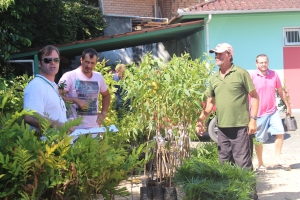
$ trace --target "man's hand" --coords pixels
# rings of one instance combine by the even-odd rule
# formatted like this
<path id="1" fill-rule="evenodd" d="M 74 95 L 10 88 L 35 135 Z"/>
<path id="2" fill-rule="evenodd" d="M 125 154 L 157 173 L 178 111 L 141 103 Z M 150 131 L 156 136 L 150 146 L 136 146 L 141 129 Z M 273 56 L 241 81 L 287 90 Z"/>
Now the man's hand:
<path id="1" fill-rule="evenodd" d="M 286 116 L 292 116 L 292 112 L 290 106 L 287 106 L 286 112 Z"/>
<path id="2" fill-rule="evenodd" d="M 78 98 L 75 100 L 75 102 L 78 106 L 80 108 L 83 110 L 88 109 L 88 102 L 85 101 Z"/>
<path id="3" fill-rule="evenodd" d="M 68 131 L 67 134 L 70 134 L 76 130 L 76 126 L 71 127 Z"/>
<path id="4" fill-rule="evenodd" d="M 257 132 L 257 127 L 256 120 L 255 120 L 251 118 L 251 119 L 248 125 L 248 134 L 250 135 L 255 134 L 256 130 Z"/>
<path id="5" fill-rule="evenodd" d="M 203 122 L 199 121 L 198 121 L 196 125 L 196 131 L 199 136 L 203 136 L 203 135 L 205 131 L 205 127 Z"/>
<path id="6" fill-rule="evenodd" d="M 98 114 L 97 121 L 96 121 L 99 126 L 102 126 L 102 122 L 105 118 L 106 116 L 106 112 L 102 112 Z"/>

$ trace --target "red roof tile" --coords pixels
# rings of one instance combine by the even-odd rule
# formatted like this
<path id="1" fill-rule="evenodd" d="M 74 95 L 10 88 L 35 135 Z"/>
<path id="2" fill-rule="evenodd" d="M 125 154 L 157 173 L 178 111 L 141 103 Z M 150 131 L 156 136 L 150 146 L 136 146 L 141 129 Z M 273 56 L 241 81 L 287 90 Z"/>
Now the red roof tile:
<path id="1" fill-rule="evenodd" d="M 266 9 L 270 10 L 287 9 L 300 9 L 300 0 L 212 0 L 207 2 L 206 2 L 193 6 L 187 7 L 189 8 L 183 9 L 187 12 L 191 12 L 212 11 L 231 11 L 254 10 L 252 11 L 258 10 L 262 10 Z"/>

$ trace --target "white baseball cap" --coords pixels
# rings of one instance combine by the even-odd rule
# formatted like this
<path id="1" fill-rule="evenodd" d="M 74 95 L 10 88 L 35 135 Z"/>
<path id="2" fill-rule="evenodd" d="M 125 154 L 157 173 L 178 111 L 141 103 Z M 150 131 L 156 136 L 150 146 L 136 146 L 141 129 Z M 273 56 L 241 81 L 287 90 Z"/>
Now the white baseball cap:
<path id="1" fill-rule="evenodd" d="M 233 49 L 231 45 L 227 43 L 222 43 L 218 44 L 214 49 L 209 50 L 209 53 L 216 53 L 214 52 L 218 53 L 222 53 L 226 51 L 230 53 L 232 56 L 233 58 L 234 53 Z"/>

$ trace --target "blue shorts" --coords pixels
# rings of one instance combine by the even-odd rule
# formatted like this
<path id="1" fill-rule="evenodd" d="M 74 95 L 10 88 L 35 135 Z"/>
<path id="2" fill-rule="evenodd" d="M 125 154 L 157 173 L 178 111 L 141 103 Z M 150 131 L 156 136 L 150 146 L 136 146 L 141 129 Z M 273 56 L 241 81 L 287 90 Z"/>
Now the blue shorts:
<path id="1" fill-rule="evenodd" d="M 277 109 L 274 113 L 257 118 L 257 131 L 255 134 L 257 141 L 261 142 L 265 142 L 269 139 L 269 135 L 268 132 L 270 132 L 272 136 L 273 135 L 277 135 L 284 134 L 284 127 L 283 127 L 281 118 Z"/>

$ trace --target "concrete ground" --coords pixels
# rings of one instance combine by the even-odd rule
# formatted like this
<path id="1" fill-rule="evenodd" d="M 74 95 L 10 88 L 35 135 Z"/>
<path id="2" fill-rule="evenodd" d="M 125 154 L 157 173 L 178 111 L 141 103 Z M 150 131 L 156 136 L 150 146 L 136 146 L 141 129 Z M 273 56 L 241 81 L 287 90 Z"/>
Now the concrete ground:
<path id="1" fill-rule="evenodd" d="M 275 167 L 274 166 L 275 149 L 274 144 L 275 137 L 271 137 L 264 145 L 263 155 L 264 165 L 271 167 L 265 172 L 260 172 L 258 175 L 258 182 L 257 187 L 258 195 L 260 200 L 300 200 L 300 126 L 300 113 L 295 113 L 292 115 L 296 118 L 299 129 L 292 131 L 286 132 L 282 152 L 282 158 L 285 162 L 291 166 L 291 171 L 285 171 L 284 169 Z M 253 158 L 253 163 L 256 168 L 257 165 L 257 159 Z"/>

